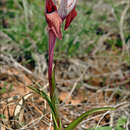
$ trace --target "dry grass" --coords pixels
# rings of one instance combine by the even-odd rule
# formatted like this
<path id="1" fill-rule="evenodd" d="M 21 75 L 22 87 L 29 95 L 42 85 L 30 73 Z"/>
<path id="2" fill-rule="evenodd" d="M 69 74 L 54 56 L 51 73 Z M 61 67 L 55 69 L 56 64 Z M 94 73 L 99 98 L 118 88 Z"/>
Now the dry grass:
<path id="1" fill-rule="evenodd" d="M 127 121 L 124 126 L 124 129 L 130 129 L 130 85 L 130 49 L 129 28 L 130 30 L 129 21 L 129 1 L 125 1 L 115 0 L 114 2 L 106 0 L 101 0 L 97 2 L 88 0 L 86 4 L 86 1 L 79 2 L 77 6 L 79 15 L 73 24 L 72 28 L 64 34 L 63 41 L 57 41 L 55 53 L 56 76 L 57 88 L 57 92 L 59 95 L 59 107 L 64 128 L 71 121 L 85 111 L 92 108 L 104 106 L 111 106 L 116 107 L 116 110 L 112 112 L 109 111 L 95 114 L 89 117 L 78 126 L 77 130 L 87 130 L 85 129 L 101 126 L 108 126 L 115 127 L 118 119 L 125 117 Z M 46 56 L 47 48 L 47 38 L 46 25 L 43 16 L 41 7 L 40 2 L 38 2 L 26 6 L 31 10 L 26 12 L 18 2 L 14 1 L 17 6 L 13 9 L 15 17 L 13 18 L 7 17 L 2 17 L 7 12 L 11 13 L 11 9 L 7 10 L 5 5 L 0 6 L 0 10 L 5 9 L 1 16 L 4 21 L 0 26 L 0 102 L 0 129 L 3 130 L 49 130 L 53 129 L 51 115 L 47 102 L 27 88 L 31 85 L 47 92 L 48 94 L 47 65 L 47 60 Z M 39 5 L 40 9 L 36 10 L 34 9 Z M 30 14 L 29 18 L 25 16 L 29 14 Z M 6 21 L 7 23 L 7 27 L 5 27 Z M 8 3 L 7 0 L 3 1 Z M 22 19 L 25 18 L 26 22 Z M 28 21 L 30 17 L 31 21 Z"/>

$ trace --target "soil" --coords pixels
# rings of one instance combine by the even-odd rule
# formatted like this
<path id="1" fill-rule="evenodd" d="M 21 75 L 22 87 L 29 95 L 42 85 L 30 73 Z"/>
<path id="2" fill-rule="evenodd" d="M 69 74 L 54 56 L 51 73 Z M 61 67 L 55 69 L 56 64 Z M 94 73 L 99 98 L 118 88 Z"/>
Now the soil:
<path id="1" fill-rule="evenodd" d="M 112 117 L 112 112 L 102 112 L 94 114 L 90 116 L 78 126 L 77 130 L 83 130 L 87 128 L 95 127 L 97 124 L 103 126 L 109 126 L 112 119 L 114 120 L 112 125 L 115 125 L 116 121 L 123 115 L 125 115 L 125 111 L 127 112 L 130 105 L 130 92 L 129 94 L 130 87 L 130 83 L 129 79 L 130 75 L 128 72 L 127 66 L 122 65 L 118 63 L 118 58 L 109 57 L 109 59 L 89 57 L 85 58 L 81 57 L 77 59 L 61 60 L 55 60 L 56 67 L 56 71 L 57 93 L 59 96 L 59 109 L 64 128 L 73 120 L 81 114 L 89 109 L 106 106 L 117 106 L 117 109 L 114 113 L 114 117 Z M 14 130 L 24 128 L 22 129 L 33 130 L 33 129 L 40 130 L 47 130 L 49 129 L 53 130 L 52 123 L 49 106 L 44 99 L 37 94 L 32 92 L 27 86 L 32 86 L 41 89 L 45 91 L 49 94 L 48 90 L 48 86 L 47 73 L 44 74 L 44 77 L 34 76 L 34 73 L 30 74 L 24 70 L 8 65 L 1 65 L 0 76 L 0 113 L 5 116 L 0 119 L 0 126 L 1 130 L 12 129 Z M 110 61 L 108 65 L 107 63 L 108 59 Z"/>

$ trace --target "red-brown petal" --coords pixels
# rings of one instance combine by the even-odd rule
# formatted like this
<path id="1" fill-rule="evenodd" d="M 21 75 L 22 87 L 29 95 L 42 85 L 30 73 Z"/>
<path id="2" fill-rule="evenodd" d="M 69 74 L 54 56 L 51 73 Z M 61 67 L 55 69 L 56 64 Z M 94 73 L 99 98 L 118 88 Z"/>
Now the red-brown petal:
<path id="1" fill-rule="evenodd" d="M 47 13 L 45 14 L 49 29 L 51 29 L 53 31 L 57 38 L 62 39 L 61 27 L 62 21 L 61 17 L 59 16 L 57 11 L 52 12 L 54 13 L 48 13 L 50 14 Z"/>
<path id="2" fill-rule="evenodd" d="M 73 9 L 66 18 L 64 30 L 66 30 L 70 25 L 73 19 L 77 16 L 77 13 L 74 7 Z"/>
<path id="3" fill-rule="evenodd" d="M 46 0 L 46 4 L 45 11 L 47 13 L 51 13 L 57 10 L 56 6 L 55 5 L 52 0 Z"/>

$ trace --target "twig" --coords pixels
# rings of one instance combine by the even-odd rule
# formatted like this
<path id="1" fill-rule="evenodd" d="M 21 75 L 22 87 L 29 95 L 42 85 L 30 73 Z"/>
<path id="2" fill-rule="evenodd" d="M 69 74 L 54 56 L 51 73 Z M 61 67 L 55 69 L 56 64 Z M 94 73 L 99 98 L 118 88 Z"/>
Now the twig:
<path id="1" fill-rule="evenodd" d="M 124 20 L 127 12 L 129 8 L 130 1 L 128 1 L 127 5 L 123 11 L 121 15 L 120 22 L 119 26 L 121 39 L 123 44 L 123 53 L 124 53 L 126 49 L 125 45 L 126 46 L 124 34 L 123 30 Z"/>
<path id="2" fill-rule="evenodd" d="M 65 102 L 69 99 L 76 88 L 77 85 L 80 80 L 81 82 L 81 80 L 86 72 L 85 70 L 84 73 L 77 79 L 72 88 L 70 92 L 61 105 L 64 105 L 62 104 L 67 103 Z"/>
<path id="3" fill-rule="evenodd" d="M 97 126 L 96 127 L 96 128 L 99 127 L 100 124 L 103 119 L 106 115 L 110 113 L 110 111 L 106 111 L 108 112 L 105 112 L 98 122 Z"/>
<path id="4" fill-rule="evenodd" d="M 44 79 L 43 78 L 36 75 L 31 71 L 17 62 L 11 55 L 7 55 L 6 53 L 6 55 L 2 54 L 0 54 L 0 58 L 1 58 L 6 62 L 8 62 L 6 63 L 12 66 L 17 69 L 19 69 L 23 71 L 27 74 L 30 75 L 35 79 L 41 79 L 39 80 L 44 81 Z"/>
<path id="5" fill-rule="evenodd" d="M 18 116 L 17 115 L 20 111 L 22 107 L 23 103 L 23 98 L 25 100 L 31 96 L 32 96 L 32 93 L 30 93 L 26 95 L 19 101 L 19 103 L 16 107 L 15 109 L 14 116 Z"/>
<path id="6" fill-rule="evenodd" d="M 94 50 L 92 54 L 94 57 L 96 53 L 100 50 L 100 52 L 102 48 L 102 50 L 106 48 L 103 48 L 103 44 L 105 40 L 107 40 L 112 33 L 113 32 L 108 32 L 108 33 L 103 35 L 103 36 L 99 38 L 97 45 L 96 45 Z"/>
<path id="7" fill-rule="evenodd" d="M 114 121 L 114 112 L 112 111 L 110 115 L 110 126 L 113 127 Z"/>
<path id="8" fill-rule="evenodd" d="M 26 125 L 20 129 L 18 130 L 21 130 L 31 128 L 37 124 L 38 123 L 39 123 L 42 118 L 48 114 L 44 114 L 46 115 L 42 115 L 38 118 L 34 120 L 33 120 Z M 29 126 L 30 124 L 31 126 Z M 32 124 L 33 125 L 31 125 L 31 124 Z"/>
<path id="9" fill-rule="evenodd" d="M 32 72 L 20 64 L 16 61 L 15 61 L 11 55 L 7 55 L 1 54 L 0 56 L 4 61 L 5 59 L 5 63 L 6 62 L 11 65 L 11 64 L 16 68 L 20 68 L 21 69 L 27 73 L 31 75 L 32 75 Z"/>
<path id="10" fill-rule="evenodd" d="M 52 114 L 50 112 L 50 121 L 49 125 L 48 130 L 51 130 L 52 124 Z"/>

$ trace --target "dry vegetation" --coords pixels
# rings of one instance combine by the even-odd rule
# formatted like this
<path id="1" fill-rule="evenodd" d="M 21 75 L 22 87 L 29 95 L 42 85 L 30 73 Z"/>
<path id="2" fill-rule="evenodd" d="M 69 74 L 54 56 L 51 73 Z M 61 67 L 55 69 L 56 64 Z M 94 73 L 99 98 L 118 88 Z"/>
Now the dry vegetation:
<path id="1" fill-rule="evenodd" d="M 71 121 L 87 110 L 103 106 L 112 106 L 116 108 L 114 112 L 109 111 L 100 113 L 90 116 L 78 126 L 77 130 L 85 130 L 88 128 L 97 128 L 100 126 L 109 126 L 116 130 L 130 130 L 130 28 L 129 24 L 130 16 L 127 14 L 130 12 L 129 5 L 129 1 L 117 0 L 113 3 L 107 0 L 100 0 L 98 3 L 87 0 L 86 1 L 78 2 L 77 6 L 79 14 L 73 25 L 69 31 L 65 33 L 63 41 L 57 41 L 57 45 L 55 51 L 56 81 L 57 83 L 57 92 L 59 96 L 59 107 L 64 127 L 66 127 L 69 123 Z M 10 9 L 7 9 L 8 0 L 3 0 L 0 3 L 0 25 L 0 93 L 0 130 L 47 130 L 52 129 L 52 119 L 48 105 L 45 100 L 40 97 L 29 89 L 28 86 L 33 86 L 45 91 L 48 93 L 47 66 L 47 35 L 45 30 L 46 24 L 42 25 L 41 19 L 44 21 L 42 10 L 43 5 L 37 10 L 42 12 L 36 16 L 30 15 L 27 20 L 26 9 L 22 11 L 21 0 L 14 2 L 14 6 Z M 34 11 L 35 4 L 40 5 L 32 1 L 29 14 L 34 13 L 34 15 L 39 13 Z M 10 17 L 5 13 L 14 11 L 13 17 Z M 21 18 L 22 20 L 25 14 L 25 25 L 22 24 Z M 43 32 L 40 31 L 41 27 L 44 28 Z M 35 29 L 31 26 L 35 25 Z"/>

